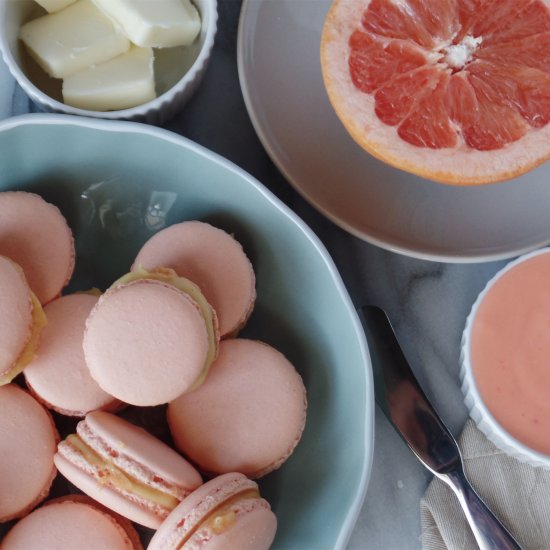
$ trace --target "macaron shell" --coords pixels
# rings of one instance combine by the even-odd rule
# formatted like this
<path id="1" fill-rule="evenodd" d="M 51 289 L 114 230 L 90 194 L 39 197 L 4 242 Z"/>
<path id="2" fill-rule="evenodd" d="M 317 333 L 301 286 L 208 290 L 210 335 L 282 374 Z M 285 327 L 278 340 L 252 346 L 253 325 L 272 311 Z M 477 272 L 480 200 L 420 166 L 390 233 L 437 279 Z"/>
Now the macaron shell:
<path id="1" fill-rule="evenodd" d="M 2 550 L 73 550 L 77 549 L 112 550 L 134 550 L 134 546 L 123 528 L 110 516 L 89 504 L 67 501 L 53 503 L 39 508 L 16 524 L 7 535 L 2 543 Z"/>
<path id="2" fill-rule="evenodd" d="M 199 487 L 181 502 L 168 516 L 151 541 L 148 550 L 162 550 L 170 548 L 177 548 L 181 540 L 188 536 L 188 534 L 198 527 L 203 520 L 217 507 L 240 492 L 259 489 L 257 484 L 242 474 L 233 472 L 216 477 Z"/>
<path id="3" fill-rule="evenodd" d="M 100 411 L 90 413 L 77 425 L 77 432 L 81 440 L 97 454 L 124 473 L 128 478 L 173 496 L 176 502 L 181 500 L 202 483 L 202 479 L 196 470 L 178 453 L 144 430 L 114 415 Z M 131 520 L 151 528 L 157 528 L 170 510 L 158 504 L 148 496 L 141 496 L 110 485 L 112 478 L 105 476 L 106 464 L 93 464 L 83 453 L 77 451 L 68 440 L 60 443 L 54 459 L 59 471 L 76 486 L 88 495 L 114 511 Z"/>
<path id="4" fill-rule="evenodd" d="M 161 524 L 163 518 L 156 514 L 153 510 L 148 508 L 143 504 L 132 501 L 108 487 L 97 482 L 93 477 L 72 464 L 68 459 L 56 453 L 54 460 L 56 466 L 61 474 L 82 491 L 95 500 L 121 515 L 139 524 L 156 530 Z"/>
<path id="5" fill-rule="evenodd" d="M 108 290 L 100 299 L 87 320 L 83 344 L 86 361 L 92 376 L 104 391 L 127 403 L 140 406 L 153 406 L 169 402 L 191 388 L 203 371 L 209 347 L 208 335 L 205 322 L 197 306 L 188 295 L 169 285 L 156 281 L 143 279 Z"/>
<path id="6" fill-rule="evenodd" d="M 182 540 L 188 538 L 191 533 L 199 529 L 204 520 L 217 508 L 237 495 L 253 491 L 258 491 L 258 485 L 241 473 L 232 472 L 215 477 L 198 488 L 186 498 L 172 511 L 152 538 L 148 550 L 168 550 L 179 549 Z"/>
<path id="7" fill-rule="evenodd" d="M 0 253 L 12 259 L 22 267 L 31 288 L 43 305 L 58 296 L 71 277 L 74 269 L 75 250 L 72 233 L 65 219 L 57 207 L 47 202 L 36 194 L 19 191 L 0 192 Z"/>
<path id="8" fill-rule="evenodd" d="M 23 351 L 31 336 L 32 326 L 32 308 L 31 293 L 24 275 L 21 269 L 9 259 L 0 256 L 0 375 L 8 374 Z"/>
<path id="9" fill-rule="evenodd" d="M 280 466 L 292 452 L 300 439 L 305 424 L 306 408 L 306 392 L 301 378 L 294 367 L 279 351 L 261 342 L 243 339 L 234 339 L 221 341 L 218 359 L 213 365 L 205 383 L 195 390 L 184 395 L 169 404 L 167 418 L 176 447 L 198 465 L 199 469 L 209 473 L 241 472 L 252 478 L 260 477 Z"/>
<path id="10" fill-rule="evenodd" d="M 142 267 L 149 270 L 158 267 L 172 268 L 181 276 L 189 278 L 198 285 L 218 315 L 220 326 L 220 333 L 223 338 L 234 334 L 244 325 L 252 310 L 256 298 L 254 270 L 241 245 L 230 235 L 224 231 L 209 224 L 198 221 L 188 221 L 173 225 L 161 231 L 148 240 L 136 257 L 132 269 Z"/>
<path id="11" fill-rule="evenodd" d="M 195 468 L 190 464 L 178 453 L 143 429 L 124 420 L 115 415 L 99 411 L 87 415 L 85 422 L 90 432 L 107 447 L 114 451 L 119 455 L 124 455 L 126 463 L 133 461 L 142 468 L 151 472 L 151 477 L 158 477 L 171 484 L 186 488 L 188 493 L 202 484 L 202 478 Z M 139 473 L 127 471 L 139 480 Z"/>
<path id="12" fill-rule="evenodd" d="M 249 550 L 268 550 L 273 542 L 277 528 L 277 518 L 263 499 L 248 499 L 231 508 L 234 519 L 224 531 L 214 530 L 209 527 L 201 528 L 182 546 L 182 550 L 226 550 L 230 549 Z"/>
<path id="13" fill-rule="evenodd" d="M 113 409 L 120 405 L 119 401 L 102 390 L 91 376 L 84 359 L 82 343 L 86 319 L 99 298 L 89 294 L 74 294 L 68 296 L 64 296 L 51 302 L 44 308 L 48 321 L 42 332 L 36 358 L 27 366 L 24 372 L 27 384 L 34 395 L 49 408 L 53 409 L 62 414 L 73 416 L 83 416 L 89 412 L 98 409 Z"/>
<path id="14" fill-rule="evenodd" d="M 22 516 L 46 497 L 56 473 L 53 459 L 58 438 L 53 421 L 45 409 L 32 397 L 27 392 L 12 384 L 0 386 L 0 522 Z"/>
<path id="15" fill-rule="evenodd" d="M 132 523 L 126 518 L 104 506 L 86 495 L 78 493 L 72 493 L 46 501 L 42 506 L 64 502 L 70 502 L 84 504 L 91 506 L 107 515 L 115 521 L 125 532 L 132 545 L 133 550 L 143 550 L 143 546 L 139 534 Z"/>

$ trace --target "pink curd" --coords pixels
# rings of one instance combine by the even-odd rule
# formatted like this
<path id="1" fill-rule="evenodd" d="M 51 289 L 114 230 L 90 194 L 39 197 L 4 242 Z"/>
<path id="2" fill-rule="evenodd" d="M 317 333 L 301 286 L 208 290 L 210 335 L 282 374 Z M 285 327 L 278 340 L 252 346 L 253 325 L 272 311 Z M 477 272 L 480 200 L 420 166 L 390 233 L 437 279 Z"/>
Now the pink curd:
<path id="1" fill-rule="evenodd" d="M 526 446 L 543 454 L 550 455 L 550 251 L 531 257 L 509 269 L 492 284 L 480 304 L 472 326 L 470 353 L 473 373 L 481 398 L 498 423 L 511 435 Z"/>

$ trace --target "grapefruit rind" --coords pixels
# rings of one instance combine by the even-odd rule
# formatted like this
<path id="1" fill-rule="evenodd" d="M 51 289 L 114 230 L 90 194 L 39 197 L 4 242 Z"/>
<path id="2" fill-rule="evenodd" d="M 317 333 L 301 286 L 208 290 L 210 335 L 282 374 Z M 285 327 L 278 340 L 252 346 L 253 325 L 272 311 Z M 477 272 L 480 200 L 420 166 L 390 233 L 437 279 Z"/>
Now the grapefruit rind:
<path id="1" fill-rule="evenodd" d="M 440 183 L 467 186 L 501 182 L 515 178 L 537 167 L 550 158 L 550 124 L 538 129 L 532 129 L 520 139 L 496 150 L 484 151 L 473 149 L 462 143 L 455 147 L 436 149 L 422 148 L 410 144 L 400 138 L 395 127 L 384 124 L 376 115 L 374 95 L 361 92 L 352 81 L 348 65 L 349 53 L 348 39 L 358 27 L 362 15 L 372 0 L 335 0 L 326 17 L 321 40 L 321 65 L 323 80 L 330 102 L 338 117 L 350 135 L 360 146 L 377 159 L 397 168 Z"/>

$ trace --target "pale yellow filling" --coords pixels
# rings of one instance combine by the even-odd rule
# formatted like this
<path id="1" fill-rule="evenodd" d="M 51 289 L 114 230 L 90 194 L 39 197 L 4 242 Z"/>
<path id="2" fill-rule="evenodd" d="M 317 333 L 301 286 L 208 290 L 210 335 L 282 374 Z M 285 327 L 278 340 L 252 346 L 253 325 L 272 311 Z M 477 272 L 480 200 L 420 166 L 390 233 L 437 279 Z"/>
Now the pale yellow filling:
<path id="1" fill-rule="evenodd" d="M 15 377 L 21 373 L 24 369 L 34 358 L 39 344 L 40 334 L 43 328 L 47 323 L 47 318 L 39 301 L 35 295 L 31 291 L 32 313 L 32 322 L 31 335 L 23 350 L 8 373 L 0 376 L 0 386 L 10 383 Z"/>
<path id="2" fill-rule="evenodd" d="M 87 462 L 94 466 L 103 475 L 98 478 L 99 483 L 110 485 L 123 491 L 159 505 L 169 511 L 173 509 L 179 504 L 179 500 L 172 496 L 157 489 L 151 487 L 126 474 L 111 462 L 107 461 L 86 444 L 77 434 L 71 434 L 66 439 L 67 444 L 68 443 L 84 456 Z"/>
<path id="3" fill-rule="evenodd" d="M 191 388 L 190 391 L 201 385 L 204 381 L 211 365 L 217 356 L 218 350 L 218 341 L 216 333 L 216 323 L 212 308 L 197 285 L 188 279 L 183 277 L 178 276 L 174 270 L 167 268 L 157 268 L 152 271 L 148 271 L 139 266 L 135 271 L 128 273 L 120 278 L 111 285 L 112 288 L 138 280 L 145 279 L 150 279 L 162 282 L 175 287 L 188 295 L 198 306 L 199 310 L 205 321 L 208 337 L 208 351 L 203 369 Z"/>
<path id="4" fill-rule="evenodd" d="M 79 291 L 75 292 L 75 294 L 88 295 L 99 297 L 102 295 L 102 291 L 95 287 L 92 287 L 87 290 L 83 291 Z"/>
<path id="5" fill-rule="evenodd" d="M 208 514 L 196 528 L 187 533 L 177 546 L 177 550 L 181 550 L 186 543 L 191 539 L 196 532 L 203 528 L 210 529 L 218 535 L 230 529 L 234 524 L 236 520 L 236 515 L 234 509 L 235 504 L 242 500 L 254 498 L 261 498 L 258 489 L 248 489 L 235 495 L 222 503 Z"/>

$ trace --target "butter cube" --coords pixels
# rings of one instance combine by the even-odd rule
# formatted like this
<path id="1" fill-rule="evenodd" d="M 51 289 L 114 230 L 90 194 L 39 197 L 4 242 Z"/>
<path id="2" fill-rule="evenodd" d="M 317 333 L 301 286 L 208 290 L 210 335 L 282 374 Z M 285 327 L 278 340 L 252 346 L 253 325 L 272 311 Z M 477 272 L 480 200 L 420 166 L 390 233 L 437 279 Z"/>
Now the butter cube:
<path id="1" fill-rule="evenodd" d="M 107 61 L 127 51 L 131 45 L 128 39 L 117 31 L 111 20 L 100 12 L 90 0 L 80 0 L 58 12 L 32 20 L 21 27 L 20 37 L 38 63 L 51 77 L 62 78 L 95 64 Z"/>
<path id="2" fill-rule="evenodd" d="M 63 97 L 65 103 L 78 108 L 99 111 L 116 110 L 130 108 L 156 98 L 153 67 L 154 55 L 151 48 L 132 47 L 128 52 L 102 64 L 94 66 L 64 78 L 63 87 Z"/>
<path id="3" fill-rule="evenodd" d="M 40 5 L 47 11 L 50 13 L 58 11 L 62 9 L 75 2 L 77 0 L 35 0 Z"/>
<path id="4" fill-rule="evenodd" d="M 189 0 L 94 0 L 96 6 L 112 19 L 133 43 L 145 47 L 153 47 L 160 48 L 191 44 L 199 33 L 201 25 L 199 12 Z"/>

